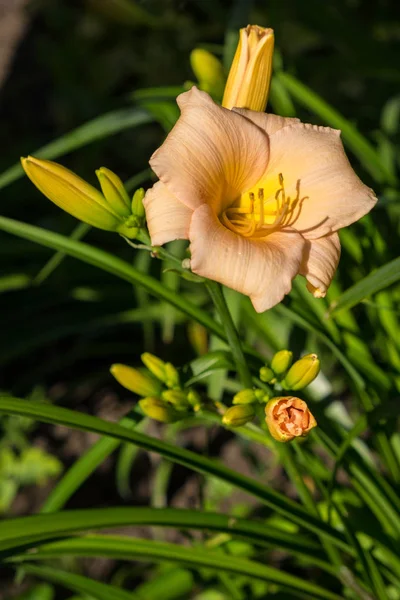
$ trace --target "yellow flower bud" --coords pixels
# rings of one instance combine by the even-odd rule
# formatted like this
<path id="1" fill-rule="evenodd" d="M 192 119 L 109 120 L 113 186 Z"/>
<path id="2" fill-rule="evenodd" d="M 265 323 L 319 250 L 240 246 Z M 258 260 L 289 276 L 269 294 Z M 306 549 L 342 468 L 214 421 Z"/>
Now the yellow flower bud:
<path id="1" fill-rule="evenodd" d="M 116 201 L 116 196 L 105 198 L 98 190 L 68 169 L 52 161 L 38 159 L 30 156 L 20 160 L 27 175 L 38 189 L 50 200 L 62 209 L 80 220 L 100 229 L 116 232 L 130 238 L 136 237 L 138 230 L 136 217 L 132 217 L 128 208 L 122 215 L 120 197 Z M 115 178 L 119 179 L 116 175 L 112 174 Z"/>
<path id="2" fill-rule="evenodd" d="M 302 389 L 311 383 L 317 376 L 320 370 L 320 362 L 316 354 L 309 354 L 304 356 L 299 360 L 295 362 L 289 370 L 283 382 L 286 389 L 293 390 L 298 390 Z"/>
<path id="3" fill-rule="evenodd" d="M 143 373 L 138 370 L 123 364 L 113 364 L 110 369 L 111 373 L 122 386 L 140 396 L 158 396 L 161 391 L 161 384 L 153 378 Z"/>
<path id="4" fill-rule="evenodd" d="M 188 399 L 186 393 L 180 390 L 174 390 L 170 389 L 162 392 L 162 399 L 175 406 L 177 410 L 187 409 L 189 405 Z"/>
<path id="5" fill-rule="evenodd" d="M 104 167 L 100 167 L 96 172 L 103 194 L 110 206 L 122 217 L 127 217 L 131 215 L 131 203 L 128 195 L 120 178 L 110 170 Z"/>
<path id="6" fill-rule="evenodd" d="M 266 420 L 267 425 L 272 437 L 278 441 L 285 442 L 291 441 L 296 437 L 303 437 L 307 435 L 311 429 L 317 426 L 316 421 L 304 401 L 298 398 L 289 396 L 290 397 L 280 397 L 274 398 L 268 402 L 265 408 Z"/>
<path id="7" fill-rule="evenodd" d="M 31 156 L 21 159 L 22 165 L 27 175 L 38 189 L 49 199 L 62 209 L 79 219 L 95 227 L 110 231 L 116 231 L 122 220 L 118 214 L 108 203 L 99 191 L 68 169 L 52 161 L 37 159 Z"/>
<path id="8" fill-rule="evenodd" d="M 261 381 L 268 383 L 272 382 L 275 378 L 275 375 L 271 368 L 267 367 L 269 366 L 263 366 L 265 367 L 261 367 L 259 373 Z"/>
<path id="9" fill-rule="evenodd" d="M 239 43 L 232 63 L 225 89 L 222 105 L 229 109 L 236 107 L 246 108 L 256 111 L 264 111 L 267 103 L 272 72 L 272 63 L 274 44 L 274 34 L 272 29 L 249 25 L 245 28 L 240 29 Z"/>
<path id="10" fill-rule="evenodd" d="M 160 381 L 165 382 L 166 375 L 165 370 L 165 362 L 161 359 L 150 353 L 145 353 L 141 354 L 141 359 L 144 364 L 154 376 L 158 378 Z"/>
<path id="11" fill-rule="evenodd" d="M 177 412 L 174 408 L 161 400 L 162 399 L 151 397 L 141 399 L 139 402 L 139 405 L 144 414 L 149 417 L 157 421 L 165 423 L 172 423 L 182 418 L 182 413 Z"/>
<path id="12" fill-rule="evenodd" d="M 169 363 L 165 363 L 165 382 L 168 388 L 179 388 L 180 386 L 179 375 L 177 370 L 172 364 L 168 362 Z"/>
<path id="13" fill-rule="evenodd" d="M 145 214 L 145 210 L 144 208 L 143 201 L 145 194 L 145 190 L 142 188 L 138 188 L 135 192 L 133 196 L 131 204 L 131 208 L 132 214 L 140 219 L 144 218 Z"/>
<path id="14" fill-rule="evenodd" d="M 241 405 L 233 406 L 227 409 L 222 418 L 223 424 L 229 427 L 235 428 L 236 427 L 240 427 L 244 425 L 251 420 L 252 420 L 255 415 L 255 411 L 250 404 Z"/>
<path id="15" fill-rule="evenodd" d="M 187 399 L 189 403 L 193 408 L 194 411 L 197 412 L 201 409 L 202 405 L 202 402 L 200 394 L 195 390 L 194 389 L 190 389 L 187 394 Z"/>
<path id="16" fill-rule="evenodd" d="M 199 88 L 217 98 L 221 98 L 224 92 L 225 80 L 223 65 L 213 54 L 204 49 L 196 48 L 190 53 L 190 61 L 192 69 L 199 83 Z"/>
<path id="17" fill-rule="evenodd" d="M 257 397 L 254 390 L 250 389 L 243 389 L 234 396 L 233 400 L 233 404 L 236 405 L 242 405 L 249 404 L 253 403 L 257 401 Z"/>
<path id="18" fill-rule="evenodd" d="M 276 353 L 273 357 L 271 363 L 271 368 L 276 376 L 280 377 L 284 375 L 292 364 L 293 354 L 291 351 L 285 350 L 281 350 Z"/>

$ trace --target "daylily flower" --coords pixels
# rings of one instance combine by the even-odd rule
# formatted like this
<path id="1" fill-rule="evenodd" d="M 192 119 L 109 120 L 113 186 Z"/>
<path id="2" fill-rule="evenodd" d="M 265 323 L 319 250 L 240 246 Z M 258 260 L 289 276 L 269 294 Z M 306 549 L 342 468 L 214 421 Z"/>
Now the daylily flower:
<path id="1" fill-rule="evenodd" d="M 296 437 L 305 437 L 313 428 L 317 426 L 317 422 L 304 401 L 295 397 L 278 397 L 270 400 L 265 407 L 266 423 L 273 438 L 278 441 L 285 442 L 291 441 Z"/>
<path id="2" fill-rule="evenodd" d="M 373 191 L 363 184 L 353 170 L 346 156 L 337 130 L 303 123 L 298 120 L 244 109 L 229 110 L 216 105 L 208 95 L 194 87 L 177 98 L 181 116 L 161 147 L 151 156 L 150 165 L 160 180 L 146 194 L 144 202 L 149 230 L 153 245 L 161 245 L 175 239 L 190 239 L 191 268 L 194 273 L 222 283 L 250 297 L 256 310 L 262 312 L 278 303 L 291 289 L 292 279 L 299 273 L 307 278 L 309 290 L 317 297 L 324 296 L 337 267 L 340 254 L 339 229 L 349 225 L 370 211 L 376 201 Z"/>

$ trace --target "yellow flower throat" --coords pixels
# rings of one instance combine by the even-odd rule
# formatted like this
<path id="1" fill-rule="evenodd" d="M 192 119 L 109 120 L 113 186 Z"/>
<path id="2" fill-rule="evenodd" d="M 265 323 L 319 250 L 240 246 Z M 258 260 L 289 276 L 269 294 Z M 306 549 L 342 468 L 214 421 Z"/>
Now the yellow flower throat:
<path id="1" fill-rule="evenodd" d="M 247 237 L 261 238 L 276 230 L 285 226 L 290 226 L 297 218 L 301 209 L 301 204 L 307 197 L 300 198 L 300 179 L 296 184 L 296 196 L 293 200 L 285 194 L 284 179 L 281 172 L 278 177 L 280 186 L 272 198 L 266 199 L 264 192 L 265 188 L 257 186 L 244 194 L 240 198 L 235 204 L 224 211 L 220 217 L 222 224 L 235 233 Z"/>

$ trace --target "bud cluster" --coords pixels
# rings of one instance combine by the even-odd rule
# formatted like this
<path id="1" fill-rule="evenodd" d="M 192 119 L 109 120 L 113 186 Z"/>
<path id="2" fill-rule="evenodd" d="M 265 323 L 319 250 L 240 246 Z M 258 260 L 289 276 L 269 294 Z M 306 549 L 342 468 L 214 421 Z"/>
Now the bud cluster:
<path id="1" fill-rule="evenodd" d="M 285 350 L 281 350 L 274 355 L 270 364 L 261 367 L 259 374 L 261 381 L 270 384 L 279 384 L 282 389 L 296 391 L 304 388 L 310 384 L 317 376 L 320 370 L 320 362 L 316 354 L 309 354 L 304 356 L 292 364 L 293 357 L 292 352 Z"/>
<path id="2" fill-rule="evenodd" d="M 193 389 L 182 389 L 178 372 L 172 363 L 166 362 L 151 353 L 145 353 L 140 357 L 147 370 L 141 370 L 122 364 L 111 365 L 110 372 L 121 385 L 141 397 L 138 403 L 143 413 L 154 420 L 165 423 L 172 423 L 182 419 L 189 414 L 200 410 L 202 405 L 200 395 Z"/>
<path id="3" fill-rule="evenodd" d="M 131 200 L 120 178 L 110 170 L 104 167 L 97 170 L 96 174 L 100 184 L 101 192 L 71 171 L 55 162 L 36 158 L 30 156 L 20 160 L 27 175 L 38 189 L 50 200 L 65 211 L 82 221 L 96 228 L 116 232 L 130 239 L 135 239 L 145 224 L 145 214 L 143 205 L 144 189 L 138 189 Z"/>

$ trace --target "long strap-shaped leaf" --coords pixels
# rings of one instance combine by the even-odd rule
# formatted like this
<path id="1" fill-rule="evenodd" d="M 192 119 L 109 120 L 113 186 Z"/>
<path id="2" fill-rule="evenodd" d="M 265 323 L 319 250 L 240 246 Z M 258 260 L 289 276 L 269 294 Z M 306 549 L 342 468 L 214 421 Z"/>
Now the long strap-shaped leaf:
<path id="1" fill-rule="evenodd" d="M 38 549 L 34 555 L 28 554 L 17 557 L 17 560 L 44 559 L 51 559 L 66 555 L 82 557 L 106 557 L 124 560 L 146 560 L 175 562 L 194 568 L 206 568 L 254 578 L 278 585 L 283 588 L 309 594 L 308 598 L 316 598 L 326 600 L 340 600 L 341 596 L 324 589 L 317 585 L 290 574 L 264 564 L 201 548 L 192 548 L 175 544 L 141 539 L 107 535 L 108 536 L 89 536 L 81 538 L 74 538 L 46 545 Z"/>
<path id="2" fill-rule="evenodd" d="M 207 475 L 212 475 L 230 483 L 235 486 L 246 491 L 290 520 L 311 531 L 332 541 L 336 545 L 348 551 L 348 546 L 341 534 L 316 517 L 309 515 L 307 511 L 298 504 L 279 493 L 251 478 L 242 475 L 224 466 L 218 460 L 213 460 L 188 450 L 180 448 L 138 432 L 129 430 L 114 423 L 108 422 L 98 418 L 67 409 L 36 402 L 27 401 L 10 397 L 0 397 L 0 413 L 28 416 L 37 420 L 93 432 L 133 443 L 144 449 L 156 452 L 170 460 Z"/>
<path id="3" fill-rule="evenodd" d="M 0 229 L 7 232 L 51 248 L 58 250 L 95 266 L 133 284 L 140 285 L 147 289 L 149 293 L 168 302 L 203 325 L 210 331 L 219 337 L 225 339 L 222 327 L 203 310 L 187 300 L 183 296 L 167 288 L 150 276 L 139 271 L 128 263 L 113 255 L 84 243 L 38 227 L 4 217 L 0 217 Z"/>
<path id="4" fill-rule="evenodd" d="M 320 560 L 321 545 L 305 536 L 286 532 L 257 520 L 253 521 L 216 513 L 181 509 L 165 508 L 161 509 L 142 507 L 129 508 L 125 507 L 114 507 L 116 508 L 72 510 L 10 519 L 3 521 L 0 530 L 0 555 L 11 555 L 17 548 L 30 547 L 75 533 L 98 529 L 126 526 L 145 525 L 186 529 L 197 529 L 229 534 L 263 547 L 279 547 L 304 557 L 314 564 L 318 564 L 332 573 L 332 567 Z"/>
<path id="5" fill-rule="evenodd" d="M 28 574 L 36 576 L 53 583 L 61 585 L 69 590 L 86 596 L 87 595 L 98 600 L 142 600 L 142 598 L 132 592 L 127 592 L 117 587 L 96 581 L 84 576 L 54 568 L 45 566 L 28 565 L 24 565 L 22 570 Z"/>

